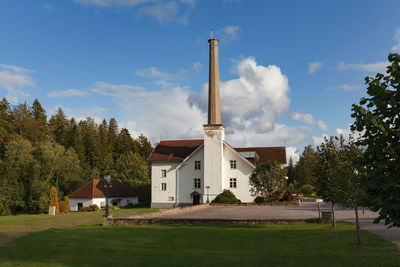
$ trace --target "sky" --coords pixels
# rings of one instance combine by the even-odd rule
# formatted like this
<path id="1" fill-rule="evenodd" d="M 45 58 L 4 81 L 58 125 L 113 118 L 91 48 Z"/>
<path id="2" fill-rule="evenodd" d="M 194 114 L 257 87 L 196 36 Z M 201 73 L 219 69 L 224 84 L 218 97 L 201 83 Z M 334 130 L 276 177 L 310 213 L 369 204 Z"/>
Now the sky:
<path id="1" fill-rule="evenodd" d="M 394 52 L 400 53 L 400 1 L 317 1 L 171 0 L 2 0 L 0 7 L 0 97 L 5 97 L 13 106 L 26 101 L 30 106 L 36 97 L 50 116 L 60 107 L 70 117 L 81 119 L 92 117 L 98 122 L 104 119 L 116 118 L 120 128 L 127 128 L 135 138 L 142 133 L 154 144 L 161 140 L 203 138 L 203 125 L 207 122 L 208 40 L 211 36 L 219 39 L 219 56 L 222 122 L 226 128 L 226 139 L 233 147 L 254 146 L 287 146 L 287 155 L 296 161 L 306 145 L 318 145 L 324 137 L 341 134 L 348 135 L 351 119 L 351 105 L 367 94 L 364 77 L 386 72 L 388 54 Z"/>

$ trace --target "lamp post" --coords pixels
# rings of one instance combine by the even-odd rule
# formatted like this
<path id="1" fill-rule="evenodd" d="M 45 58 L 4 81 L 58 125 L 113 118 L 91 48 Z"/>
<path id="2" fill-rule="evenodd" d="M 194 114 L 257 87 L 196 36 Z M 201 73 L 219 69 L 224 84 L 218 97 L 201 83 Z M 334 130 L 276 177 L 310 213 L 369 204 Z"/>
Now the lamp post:
<path id="1" fill-rule="evenodd" d="M 206 203 L 210 203 L 209 200 L 209 192 L 210 186 L 206 186 L 207 192 L 207 199 Z"/>
<path id="2" fill-rule="evenodd" d="M 108 217 L 109 215 L 109 211 L 108 194 L 109 188 L 111 185 L 111 176 L 109 175 L 105 175 L 104 178 L 106 182 L 105 184 L 106 190 L 106 210 L 105 217 Z"/>

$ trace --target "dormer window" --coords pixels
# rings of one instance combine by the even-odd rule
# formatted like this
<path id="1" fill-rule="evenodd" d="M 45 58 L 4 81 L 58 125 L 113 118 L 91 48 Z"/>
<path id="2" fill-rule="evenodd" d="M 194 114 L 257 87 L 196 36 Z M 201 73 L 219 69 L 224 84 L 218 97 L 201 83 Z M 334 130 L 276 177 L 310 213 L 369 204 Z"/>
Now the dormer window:
<path id="1" fill-rule="evenodd" d="M 194 164 L 194 169 L 196 170 L 200 170 L 201 168 L 201 161 L 195 161 Z"/>
<path id="2" fill-rule="evenodd" d="M 236 160 L 230 160 L 230 168 L 232 169 L 236 169 Z"/>

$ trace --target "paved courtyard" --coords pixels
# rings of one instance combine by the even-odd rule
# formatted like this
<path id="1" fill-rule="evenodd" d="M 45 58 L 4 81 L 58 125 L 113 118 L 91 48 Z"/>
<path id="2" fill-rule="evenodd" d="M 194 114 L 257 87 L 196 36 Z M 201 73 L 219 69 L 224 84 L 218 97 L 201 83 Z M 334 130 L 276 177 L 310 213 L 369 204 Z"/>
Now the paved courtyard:
<path id="1" fill-rule="evenodd" d="M 305 219 L 318 218 L 318 207 L 316 202 L 303 202 L 301 206 L 231 206 L 204 206 L 198 209 L 183 211 L 176 214 L 161 214 L 153 218 L 178 219 L 243 219 L 266 220 Z M 388 229 L 383 223 L 377 224 L 373 224 L 373 219 L 377 217 L 377 213 L 360 209 L 359 211 L 360 223 L 362 228 L 390 240 L 400 244 L 400 228 L 394 228 Z M 338 221 L 342 221 L 355 222 L 355 217 L 354 210 L 336 208 L 336 217 Z M 324 209 L 330 209 L 330 203 L 322 203 L 321 208 Z"/>

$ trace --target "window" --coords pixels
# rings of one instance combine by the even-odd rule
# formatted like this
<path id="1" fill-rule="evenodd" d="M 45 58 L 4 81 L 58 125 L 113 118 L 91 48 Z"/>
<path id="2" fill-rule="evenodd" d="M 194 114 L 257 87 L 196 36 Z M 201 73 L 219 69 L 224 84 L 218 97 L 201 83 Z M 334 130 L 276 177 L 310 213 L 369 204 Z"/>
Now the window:
<path id="1" fill-rule="evenodd" d="M 161 171 L 161 177 L 166 177 L 166 171 L 167 170 L 163 169 Z"/>
<path id="2" fill-rule="evenodd" d="M 100 207 L 104 207 L 105 206 L 105 202 L 101 202 L 100 205 Z"/>
<path id="3" fill-rule="evenodd" d="M 162 183 L 161 185 L 161 189 L 162 191 L 166 191 L 167 189 L 167 184 L 166 183 Z"/>
<path id="4" fill-rule="evenodd" d="M 194 178 L 194 188 L 199 188 L 197 189 L 201 188 L 201 182 L 200 178 Z"/>
<path id="5" fill-rule="evenodd" d="M 230 188 L 237 188 L 237 179 L 235 178 L 230 178 Z"/>
<path id="6" fill-rule="evenodd" d="M 172 196 L 168 197 L 168 201 L 174 201 L 174 197 L 170 197 Z"/>
<path id="7" fill-rule="evenodd" d="M 200 170 L 201 168 L 201 161 L 195 161 L 195 165 L 194 169 L 196 170 Z"/>
<path id="8" fill-rule="evenodd" d="M 236 160 L 230 160 L 230 168 L 232 169 L 236 169 Z"/>

